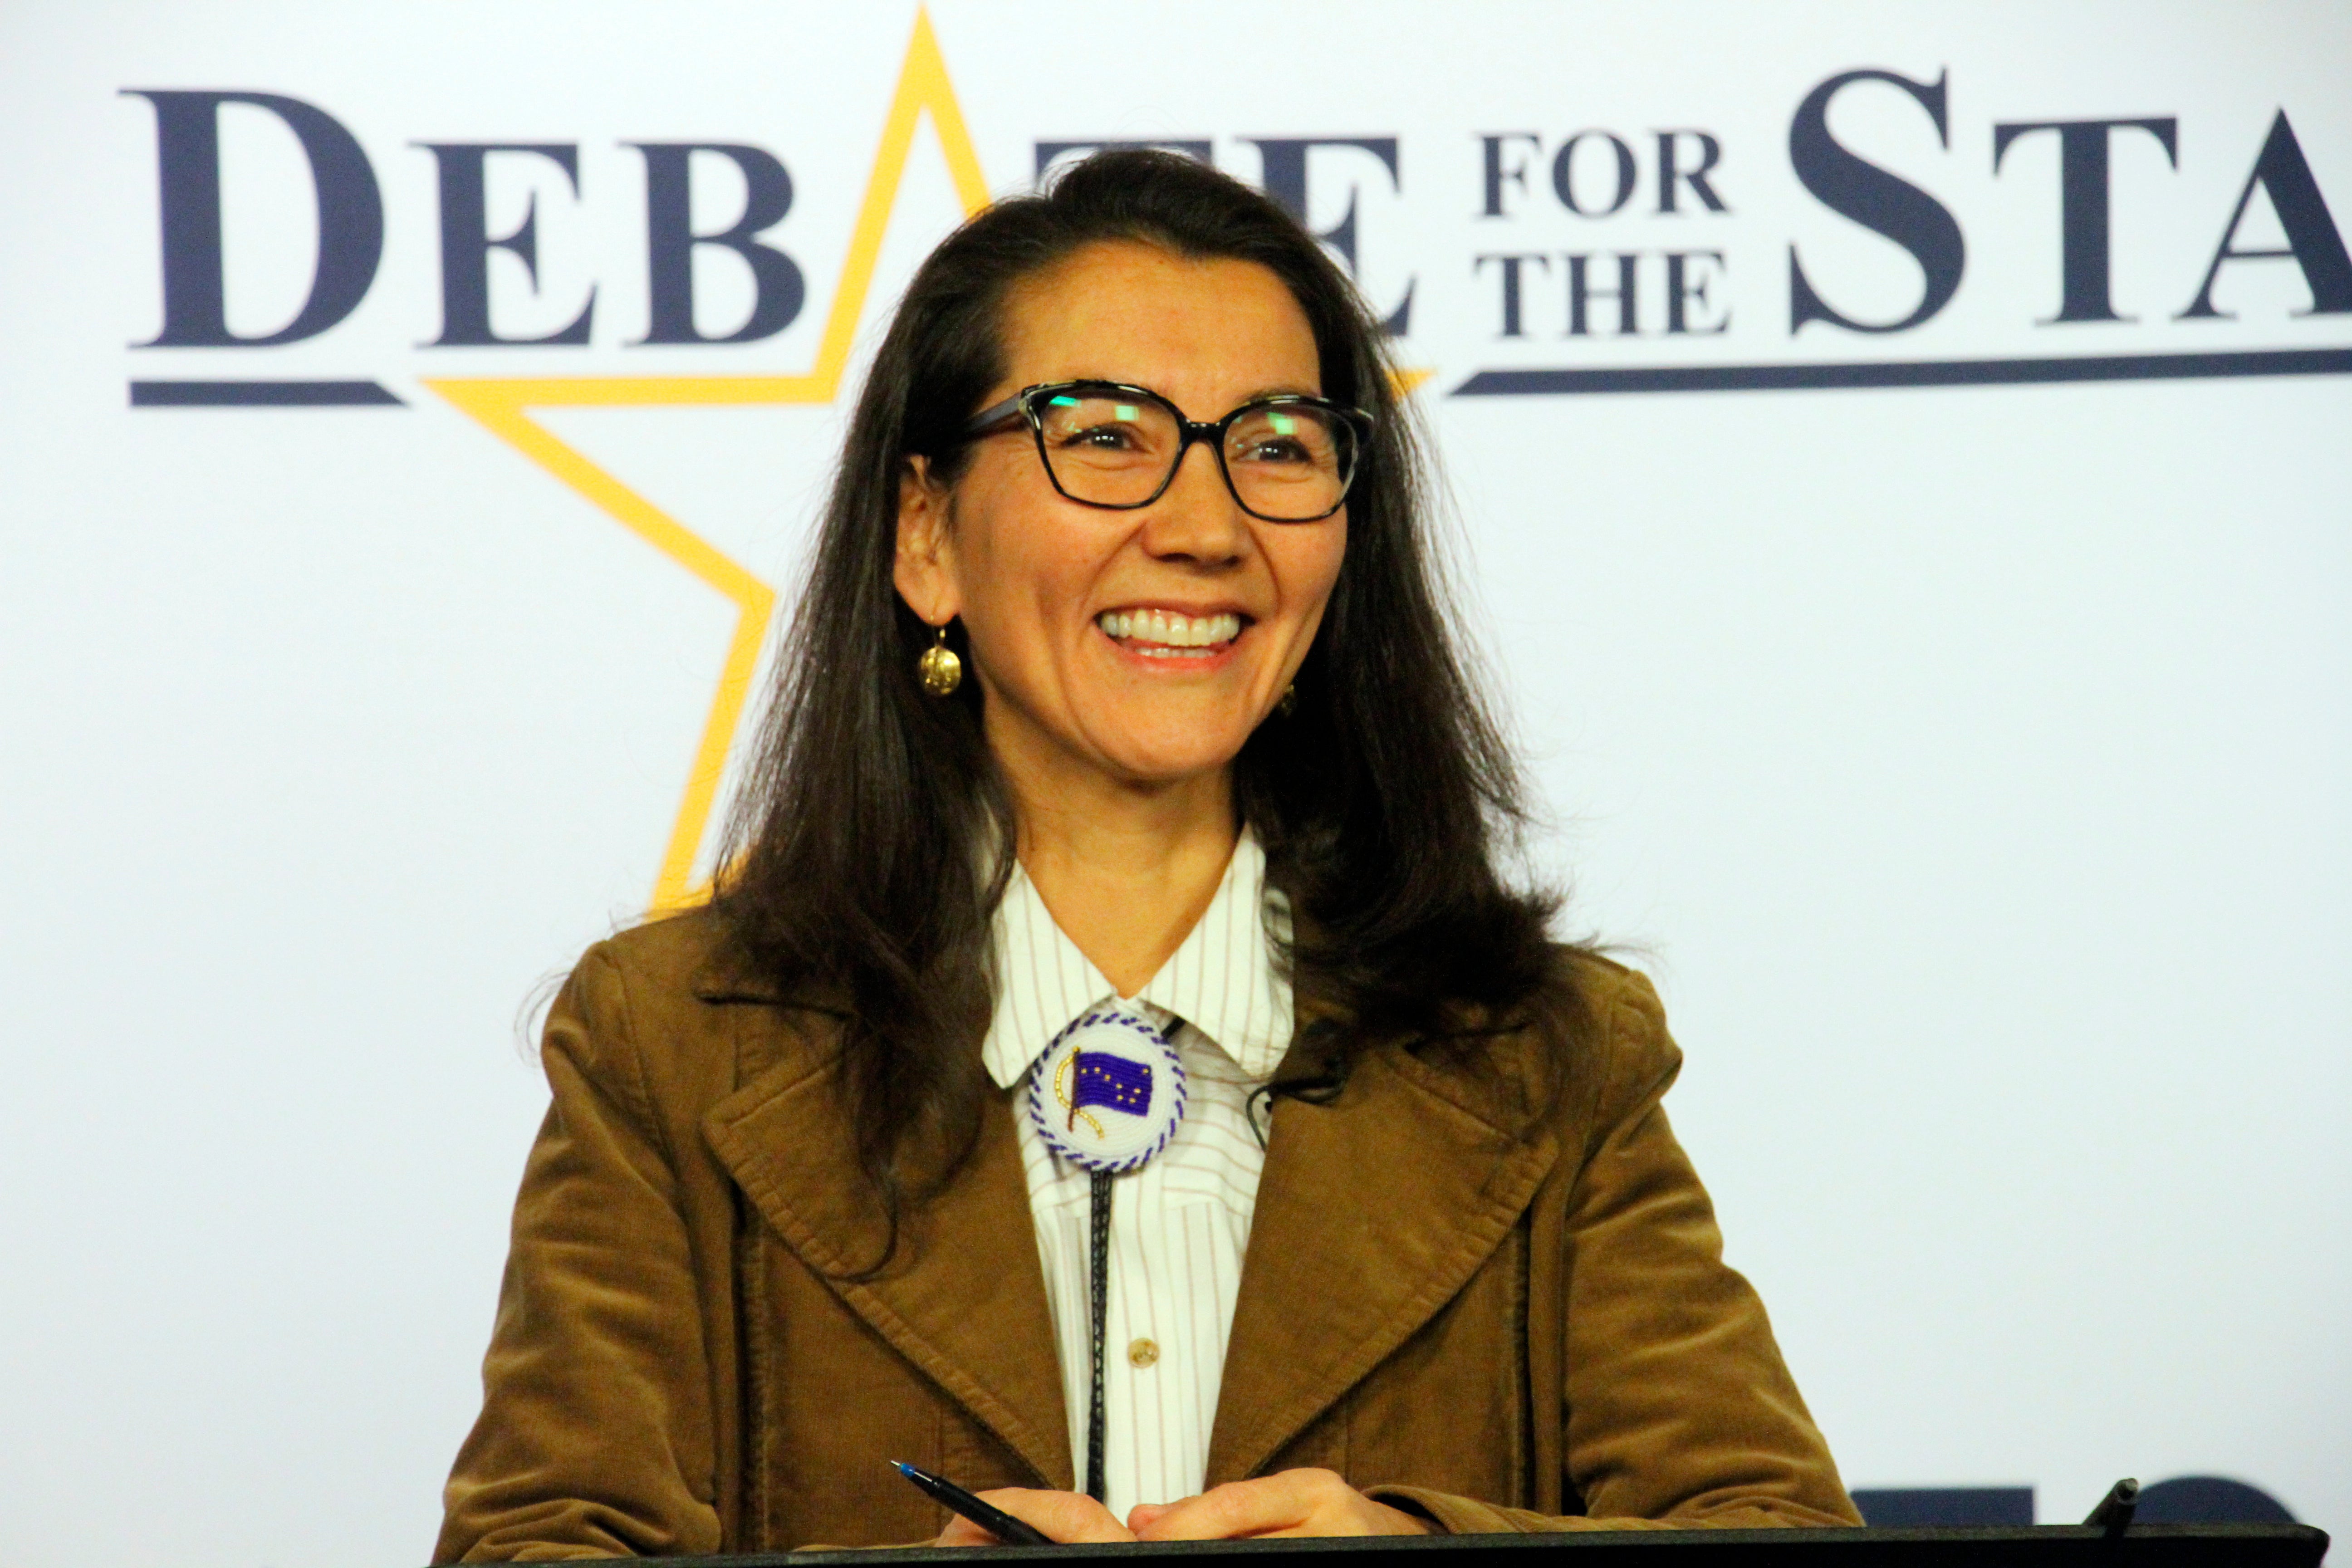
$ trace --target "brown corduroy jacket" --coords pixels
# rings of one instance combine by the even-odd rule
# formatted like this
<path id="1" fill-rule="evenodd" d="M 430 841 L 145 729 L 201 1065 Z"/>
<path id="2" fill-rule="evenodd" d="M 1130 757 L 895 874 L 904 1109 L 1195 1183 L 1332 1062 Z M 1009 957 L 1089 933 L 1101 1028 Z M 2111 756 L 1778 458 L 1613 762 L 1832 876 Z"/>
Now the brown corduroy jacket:
<path id="1" fill-rule="evenodd" d="M 591 949 L 553 1007 L 544 1053 L 554 1099 L 523 1177 L 478 1423 L 455 1463 L 436 1560 L 510 1560 L 769 1550 L 927 1539 L 945 1516 L 884 1463 L 904 1458 L 976 1489 L 1074 1485 L 1063 1392 L 1009 1098 L 992 1100 L 971 1165 L 909 1225 L 896 1260 L 877 1278 L 849 1279 L 882 1251 L 883 1216 L 863 1187 L 827 1067 L 839 1016 L 787 1001 L 728 965 L 707 912 L 644 926 Z M 1680 1060 L 1646 980 L 1596 959 L 1563 963 L 1597 1023 L 1562 1061 L 1556 1031 L 1507 1037 L 1488 1073 L 1442 1071 L 1390 1041 L 1360 1059 L 1333 1103 L 1277 1100 L 1213 1432 L 1207 1483 L 1315 1465 L 1460 1531 L 1668 1524 L 1858 1523 L 1750 1287 L 1723 1263 L 1712 1207 L 1658 1106 Z M 1565 1075 L 1552 1111 L 1526 1126 L 1545 1071 Z"/>

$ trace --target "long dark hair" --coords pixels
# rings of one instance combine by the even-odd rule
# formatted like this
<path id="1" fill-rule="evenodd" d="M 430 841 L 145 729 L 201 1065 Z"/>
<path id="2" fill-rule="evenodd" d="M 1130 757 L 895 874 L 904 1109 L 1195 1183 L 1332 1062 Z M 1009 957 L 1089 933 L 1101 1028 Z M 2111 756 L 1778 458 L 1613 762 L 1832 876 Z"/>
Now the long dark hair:
<path id="1" fill-rule="evenodd" d="M 1380 330 L 1346 277 L 1282 207 L 1226 175 L 1172 154 L 1123 149 L 1078 162 L 1045 193 L 1001 201 L 957 229 L 921 266 L 882 342 L 855 410 L 747 788 L 738 799 L 716 908 L 745 959 L 788 993 L 845 1015 L 838 1071 L 865 1166 L 890 1213 L 950 1177 L 973 1147 L 987 1085 L 977 1050 L 992 1006 L 990 920 L 1013 867 L 1013 808 L 982 738 L 976 681 L 946 700 L 923 694 L 913 671 L 931 632 L 898 597 L 893 574 L 900 477 L 916 454 L 946 483 L 961 471 L 964 425 L 1003 374 L 1000 316 L 1012 286 L 1097 242 L 1140 241 L 1189 258 L 1232 258 L 1265 265 L 1288 287 L 1313 329 L 1325 396 L 1371 411 L 1376 424 L 1348 503 L 1348 549 L 1318 637 L 1297 679 L 1295 709 L 1260 726 L 1234 763 L 1237 812 L 1255 830 L 1295 914 L 1293 985 L 1331 1021 L 1317 1033 L 1314 1082 L 1338 1093 L 1352 1057 L 1386 1037 L 1438 1052 L 1516 1023 L 1553 965 L 1545 931 L 1554 900 L 1511 885 L 1496 868 L 1525 822 L 1520 777 L 1456 646 L 1423 525 L 1432 502 L 1414 418 L 1395 392 Z"/>

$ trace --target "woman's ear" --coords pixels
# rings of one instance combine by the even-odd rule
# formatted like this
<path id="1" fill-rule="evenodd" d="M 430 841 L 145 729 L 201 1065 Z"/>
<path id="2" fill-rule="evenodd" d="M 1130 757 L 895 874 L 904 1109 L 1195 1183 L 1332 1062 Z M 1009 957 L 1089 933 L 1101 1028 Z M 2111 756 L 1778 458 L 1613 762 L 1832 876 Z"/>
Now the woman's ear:
<path id="1" fill-rule="evenodd" d="M 929 458 L 919 455 L 908 458 L 901 470 L 897 520 L 894 582 L 904 602 L 927 624 L 942 626 L 961 610 L 955 580 L 952 531 L 949 526 L 950 490 L 933 479 Z"/>

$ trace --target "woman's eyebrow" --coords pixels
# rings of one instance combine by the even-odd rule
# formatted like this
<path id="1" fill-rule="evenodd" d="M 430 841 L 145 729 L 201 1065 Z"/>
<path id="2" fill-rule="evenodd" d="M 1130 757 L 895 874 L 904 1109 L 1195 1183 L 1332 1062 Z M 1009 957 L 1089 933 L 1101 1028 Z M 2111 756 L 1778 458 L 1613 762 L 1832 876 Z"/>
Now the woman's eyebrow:
<path id="1" fill-rule="evenodd" d="M 1286 395 L 1321 396 L 1319 390 L 1312 386 L 1297 384 L 1273 384 L 1244 392 L 1231 404 L 1231 407 L 1237 408 L 1270 397 Z M 1138 385 L 1166 399 L 1168 395 L 1148 385 L 1114 375 L 1087 375 L 1066 378 L 1076 383 L 1107 385 Z"/>
<path id="2" fill-rule="evenodd" d="M 1263 387 L 1244 394 L 1235 404 L 1236 407 L 1273 396 L 1288 395 L 1321 396 L 1319 390 L 1304 385 L 1285 384 Z"/>

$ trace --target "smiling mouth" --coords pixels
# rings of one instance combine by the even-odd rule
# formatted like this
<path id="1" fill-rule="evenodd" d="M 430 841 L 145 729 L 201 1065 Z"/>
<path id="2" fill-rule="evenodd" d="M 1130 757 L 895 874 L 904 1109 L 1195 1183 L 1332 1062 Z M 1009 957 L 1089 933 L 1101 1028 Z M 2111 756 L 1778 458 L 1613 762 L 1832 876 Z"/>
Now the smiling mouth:
<path id="1" fill-rule="evenodd" d="M 1231 612 L 1195 616 L 1153 609 L 1107 611 L 1096 618 L 1097 626 L 1122 647 L 1148 658 L 1208 658 L 1224 651 L 1238 637 L 1244 626 L 1244 618 Z"/>

